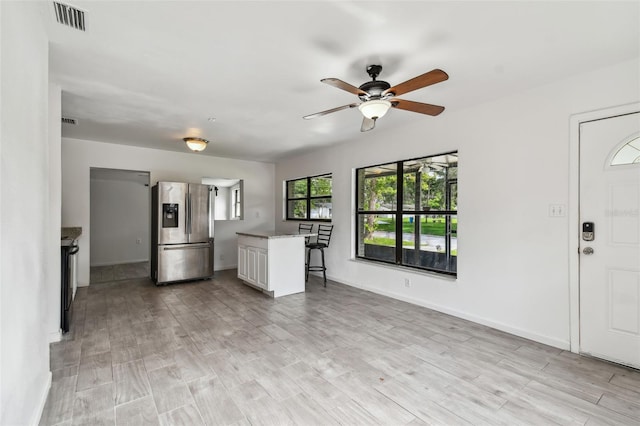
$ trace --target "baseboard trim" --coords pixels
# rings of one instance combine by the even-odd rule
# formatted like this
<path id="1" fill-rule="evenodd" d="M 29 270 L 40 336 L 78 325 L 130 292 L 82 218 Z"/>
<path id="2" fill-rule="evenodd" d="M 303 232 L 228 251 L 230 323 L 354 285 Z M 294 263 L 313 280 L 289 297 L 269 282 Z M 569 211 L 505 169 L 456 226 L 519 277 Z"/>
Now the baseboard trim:
<path id="1" fill-rule="evenodd" d="M 38 426 L 41 420 L 52 383 L 52 372 L 48 372 L 47 381 L 42 393 L 39 399 L 39 403 L 32 419 L 28 424 L 34 426 Z"/>
<path id="2" fill-rule="evenodd" d="M 61 341 L 62 337 L 62 335 L 61 330 L 56 330 L 58 331 L 49 333 L 48 342 L 48 343 L 52 343 Z"/>
<path id="3" fill-rule="evenodd" d="M 570 342 L 532 332 L 489 319 L 428 302 L 403 295 L 353 283 L 344 281 L 328 275 L 327 278 L 336 282 L 399 300 L 463 319 L 501 331 L 551 346 L 564 350 L 570 350 Z"/>
<path id="4" fill-rule="evenodd" d="M 224 265 L 216 267 L 214 267 L 214 272 L 216 271 L 220 271 L 233 269 L 237 269 L 237 264 L 233 264 L 235 265 Z"/>
<path id="5" fill-rule="evenodd" d="M 105 262 L 99 262 L 91 264 L 90 263 L 90 267 L 112 266 L 125 264 L 134 263 L 139 263 L 148 262 L 151 260 L 147 259 L 138 259 L 140 260 L 133 259 L 133 260 Z"/>

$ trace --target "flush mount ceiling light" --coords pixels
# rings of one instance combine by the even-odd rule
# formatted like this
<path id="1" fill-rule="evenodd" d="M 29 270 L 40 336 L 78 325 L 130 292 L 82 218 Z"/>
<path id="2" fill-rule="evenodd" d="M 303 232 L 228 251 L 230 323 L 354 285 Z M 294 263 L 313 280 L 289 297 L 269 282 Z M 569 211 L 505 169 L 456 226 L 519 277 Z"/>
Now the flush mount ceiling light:
<path id="1" fill-rule="evenodd" d="M 190 149 L 195 152 L 199 152 L 204 150 L 209 142 L 208 140 L 202 138 L 190 137 L 185 137 L 187 138 L 183 138 L 183 139 L 188 147 Z"/>
<path id="2" fill-rule="evenodd" d="M 387 112 L 391 106 L 391 102 L 387 100 L 379 99 L 374 99 L 361 103 L 358 108 L 364 116 L 369 119 L 377 119 L 383 117 Z"/>

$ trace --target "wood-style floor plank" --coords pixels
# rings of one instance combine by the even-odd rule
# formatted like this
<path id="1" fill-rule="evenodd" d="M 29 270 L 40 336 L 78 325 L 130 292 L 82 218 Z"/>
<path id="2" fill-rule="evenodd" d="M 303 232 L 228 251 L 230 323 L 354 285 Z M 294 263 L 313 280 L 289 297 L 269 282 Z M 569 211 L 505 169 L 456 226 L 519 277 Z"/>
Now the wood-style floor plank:
<path id="1" fill-rule="evenodd" d="M 158 426 L 160 423 L 153 398 L 151 395 L 120 405 L 116 406 L 116 426 Z"/>
<path id="2" fill-rule="evenodd" d="M 72 419 L 73 411 L 73 404 L 75 396 L 75 391 L 77 375 L 61 377 L 52 382 L 51 388 L 42 415 L 42 423 L 53 425 Z"/>
<path id="3" fill-rule="evenodd" d="M 211 280 L 157 287 L 147 278 L 124 279 L 126 272 L 139 273 L 139 267 L 104 270 L 98 278 L 112 280 L 78 290 L 71 329 L 62 342 L 51 344 L 52 385 L 40 424 L 46 425 L 97 424 L 114 425 L 187 425 L 196 424 L 242 426 L 269 425 L 467 425 L 640 424 L 640 372 L 567 352 L 421 307 L 329 281 L 326 289 L 318 277 L 311 277 L 305 292 L 273 300 L 239 282 L 232 271 L 217 272 Z"/>
<path id="4" fill-rule="evenodd" d="M 214 376 L 210 376 L 194 380 L 188 384 L 189 388 L 199 410 L 206 424 L 211 425 L 230 425 L 241 421 L 246 418 L 230 396 L 218 378 Z"/>
<path id="5" fill-rule="evenodd" d="M 111 352 L 104 352 L 94 355 L 82 356 L 78 371 L 78 378 L 75 390 L 80 391 L 108 383 L 113 382 Z"/>
<path id="6" fill-rule="evenodd" d="M 205 425 L 199 412 L 193 404 L 185 405 L 173 410 L 160 415 L 160 424 L 163 426 L 194 426 Z"/>
<path id="7" fill-rule="evenodd" d="M 73 405 L 73 424 L 115 424 L 114 407 L 114 387 L 112 382 L 75 393 Z"/>
<path id="8" fill-rule="evenodd" d="M 172 365 L 149 372 L 149 380 L 158 412 L 162 414 L 188 404 L 194 403 L 186 383 L 182 379 L 179 370 L 176 365 Z"/>
<path id="9" fill-rule="evenodd" d="M 116 395 L 115 404 L 117 405 L 129 402 L 140 398 L 149 395 L 151 391 L 149 382 L 144 364 L 141 360 L 118 364 L 113 366 L 113 372 L 116 389 Z"/>

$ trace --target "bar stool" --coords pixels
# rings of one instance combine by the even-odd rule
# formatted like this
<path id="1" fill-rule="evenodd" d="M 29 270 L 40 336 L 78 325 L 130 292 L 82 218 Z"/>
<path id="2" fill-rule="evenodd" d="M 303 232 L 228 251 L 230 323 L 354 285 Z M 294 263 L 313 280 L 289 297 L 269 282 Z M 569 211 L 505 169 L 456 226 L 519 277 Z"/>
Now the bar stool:
<path id="1" fill-rule="evenodd" d="M 313 233 L 313 229 L 314 225 L 313 223 L 299 223 L 298 229 L 298 233 L 301 234 L 309 234 Z M 310 243 L 310 237 L 305 237 L 305 245 Z"/>
<path id="2" fill-rule="evenodd" d="M 306 244 L 307 251 L 306 272 L 306 281 L 308 281 L 309 271 L 323 271 L 324 287 L 326 287 L 326 270 L 324 253 L 324 249 L 328 247 L 330 242 L 333 225 L 325 225 L 319 224 L 317 233 L 316 242 L 310 242 Z M 321 254 L 322 265 L 310 265 L 311 251 L 313 250 L 319 250 Z"/>
<path id="3" fill-rule="evenodd" d="M 301 234 L 309 234 L 313 233 L 313 229 L 314 225 L 313 223 L 299 223 L 298 229 L 298 233 Z M 308 251 L 307 246 L 310 242 L 310 236 L 306 237 L 305 238 L 305 251 Z M 307 271 L 308 261 L 306 253 L 305 254 L 305 274 L 307 274 L 306 269 Z M 304 279 L 307 280 L 308 278 Z"/>

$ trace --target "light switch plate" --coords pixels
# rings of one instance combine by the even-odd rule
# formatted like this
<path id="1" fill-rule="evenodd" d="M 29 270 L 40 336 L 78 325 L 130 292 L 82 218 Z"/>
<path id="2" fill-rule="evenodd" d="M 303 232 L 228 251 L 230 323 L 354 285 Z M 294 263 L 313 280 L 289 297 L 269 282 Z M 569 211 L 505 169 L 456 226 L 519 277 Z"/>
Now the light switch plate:
<path id="1" fill-rule="evenodd" d="M 562 204 L 549 204 L 549 217 L 565 217 L 566 215 L 566 205 Z"/>

